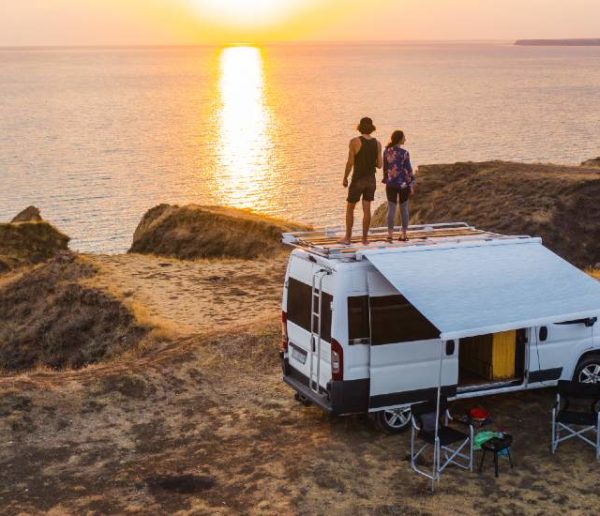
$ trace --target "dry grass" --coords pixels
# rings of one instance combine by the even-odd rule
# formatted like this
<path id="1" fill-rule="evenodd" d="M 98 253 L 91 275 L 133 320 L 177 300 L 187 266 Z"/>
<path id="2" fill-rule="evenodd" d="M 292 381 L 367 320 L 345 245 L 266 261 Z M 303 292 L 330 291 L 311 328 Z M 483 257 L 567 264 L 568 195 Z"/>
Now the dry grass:
<path id="1" fill-rule="evenodd" d="M 117 256 L 85 255 L 80 254 L 77 259 L 82 263 L 90 265 L 94 269 L 94 274 L 80 279 L 79 283 L 85 288 L 102 291 L 113 298 L 118 300 L 132 315 L 137 324 L 149 330 L 152 337 L 149 341 L 155 341 L 164 339 L 168 340 L 180 337 L 186 332 L 175 322 L 161 316 L 149 309 L 147 301 L 143 303 L 134 295 L 130 284 L 126 281 L 122 282 L 113 275 L 107 274 L 105 263 Z M 155 284 L 152 289 L 156 288 Z"/>
<path id="2" fill-rule="evenodd" d="M 554 457 L 548 451 L 549 408 L 554 396 L 547 390 L 488 398 L 481 403 L 492 412 L 495 427 L 511 431 L 515 437 L 513 452 L 516 467 L 509 473 L 507 462 L 502 461 L 500 477 L 495 481 L 490 461 L 481 475 L 450 468 L 444 475 L 437 493 L 431 495 L 428 482 L 414 474 L 407 463 L 408 435 L 388 436 L 378 432 L 366 417 L 330 418 L 314 407 L 303 407 L 292 400 L 292 392 L 281 382 L 277 356 L 279 336 L 277 324 L 258 321 L 220 334 L 188 337 L 144 357 L 65 373 L 34 373 L 0 381 L 0 439 L 12 445 L 0 448 L 0 495 L 6 512 L 114 513 L 259 514 L 447 514 L 448 507 L 460 514 L 503 514 L 585 512 L 600 502 L 595 476 L 588 473 L 595 462 L 592 449 L 580 443 L 566 443 Z M 454 412 L 459 412 L 474 402 L 455 403 Z"/>
<path id="3" fill-rule="evenodd" d="M 581 163 L 581 166 L 588 167 L 595 167 L 600 168 L 600 157 L 596 157 L 585 161 Z"/>
<path id="4" fill-rule="evenodd" d="M 596 168 L 514 163 L 496 161 L 481 163 L 458 163 L 451 165 L 432 165 L 419 167 L 419 184 L 416 194 L 411 201 L 411 223 L 457 221 L 467 222 L 483 229 L 505 233 L 540 235 L 545 244 L 557 253 L 580 267 L 594 266 L 600 262 L 600 202 L 600 170 Z M 373 226 L 385 225 L 386 205 L 377 209 L 373 219 Z"/>
<path id="5" fill-rule="evenodd" d="M 94 275 L 96 270 L 88 263 L 69 253 L 63 253 L 12 281 L 3 284 L 0 288 L 0 368 L 9 371 L 25 370 L 40 364 L 53 368 L 80 367 L 116 356 L 133 347 L 145 336 L 147 330 L 119 300 L 105 291 L 84 286 L 81 281 Z"/>
<path id="6" fill-rule="evenodd" d="M 53 256 L 58 252 L 67 250 L 69 238 L 48 223 L 43 221 L 35 222 L 0 223 L 0 273 L 23 265 L 39 263 Z"/>
<path id="7" fill-rule="evenodd" d="M 261 256 L 268 256 L 281 250 L 280 240 L 282 232 L 307 228 L 305 226 L 258 214 L 250 211 L 224 207 L 188 205 L 180 207 L 163 204 L 153 208 L 146 213 L 135 231 L 130 252 L 165 256 L 188 260 L 192 259 L 214 257 L 227 257 L 249 259 Z"/>

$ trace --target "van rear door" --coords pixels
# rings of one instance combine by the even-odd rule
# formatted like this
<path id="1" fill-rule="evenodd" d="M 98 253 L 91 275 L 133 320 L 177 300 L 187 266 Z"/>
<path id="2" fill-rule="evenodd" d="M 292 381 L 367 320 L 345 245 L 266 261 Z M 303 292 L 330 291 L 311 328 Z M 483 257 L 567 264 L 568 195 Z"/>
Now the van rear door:
<path id="1" fill-rule="evenodd" d="M 324 390 L 327 384 L 331 379 L 331 327 L 333 298 L 331 294 L 332 279 L 330 274 L 311 263 L 303 260 L 296 261 L 305 263 L 300 267 L 292 266 L 286 283 L 287 297 L 286 311 L 288 338 L 289 365 L 301 374 L 307 384 L 316 392 Z M 321 309 L 320 314 L 318 308 L 320 298 Z M 315 287 L 313 290 L 313 279 Z"/>
<path id="2" fill-rule="evenodd" d="M 369 410 L 374 411 L 431 399 L 436 395 L 440 369 L 440 360 L 442 367 L 442 385 L 444 394 L 451 396 L 455 395 L 458 378 L 458 345 L 454 341 L 444 342 L 439 339 L 439 330 L 433 325 L 379 273 L 373 271 L 369 276 L 370 350 L 370 385 Z"/>

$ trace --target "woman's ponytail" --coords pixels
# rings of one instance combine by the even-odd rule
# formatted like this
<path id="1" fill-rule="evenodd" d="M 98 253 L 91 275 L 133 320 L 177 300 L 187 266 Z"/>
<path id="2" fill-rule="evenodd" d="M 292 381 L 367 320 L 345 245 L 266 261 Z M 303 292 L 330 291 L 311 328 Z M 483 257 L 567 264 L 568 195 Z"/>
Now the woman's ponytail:
<path id="1" fill-rule="evenodd" d="M 405 137 L 404 132 L 401 130 L 397 130 L 392 133 L 391 138 L 389 143 L 387 144 L 386 149 L 397 145 L 403 141 Z"/>

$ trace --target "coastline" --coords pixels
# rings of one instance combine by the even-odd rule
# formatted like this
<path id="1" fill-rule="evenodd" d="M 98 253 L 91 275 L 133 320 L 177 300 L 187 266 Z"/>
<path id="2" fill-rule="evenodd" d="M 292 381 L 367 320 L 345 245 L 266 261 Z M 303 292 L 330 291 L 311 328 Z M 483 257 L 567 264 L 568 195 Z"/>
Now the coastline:
<path id="1" fill-rule="evenodd" d="M 588 39 L 581 38 L 577 39 L 523 39 L 517 40 L 514 44 L 518 46 L 572 46 L 600 46 L 600 38 L 590 38 Z"/>

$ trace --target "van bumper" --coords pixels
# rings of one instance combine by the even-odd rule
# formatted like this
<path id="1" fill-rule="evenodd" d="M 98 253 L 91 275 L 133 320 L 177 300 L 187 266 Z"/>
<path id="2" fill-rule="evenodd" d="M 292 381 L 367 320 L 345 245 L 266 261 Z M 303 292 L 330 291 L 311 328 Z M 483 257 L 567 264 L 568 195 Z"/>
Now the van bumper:
<path id="1" fill-rule="evenodd" d="M 288 360 L 282 356 L 283 381 L 298 393 L 328 413 L 338 415 L 347 415 L 368 412 L 369 392 L 369 380 L 365 379 L 345 381 L 332 381 L 328 383 L 327 389 L 321 396 L 309 388 L 309 380 L 306 376 L 290 366 Z"/>
<path id="2" fill-rule="evenodd" d="M 294 389 L 298 393 L 302 396 L 321 408 L 323 410 L 328 413 L 333 413 L 333 409 L 331 403 L 328 398 L 328 394 L 326 391 L 323 395 L 319 395 L 309 388 L 309 378 L 289 365 L 288 359 L 282 358 L 283 378 L 284 382 Z"/>

